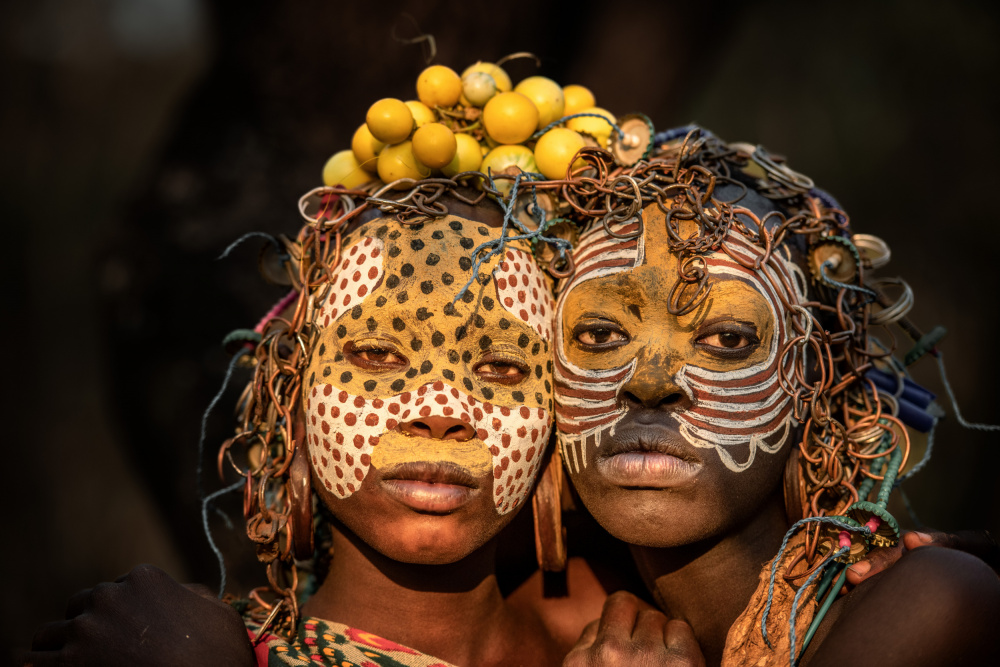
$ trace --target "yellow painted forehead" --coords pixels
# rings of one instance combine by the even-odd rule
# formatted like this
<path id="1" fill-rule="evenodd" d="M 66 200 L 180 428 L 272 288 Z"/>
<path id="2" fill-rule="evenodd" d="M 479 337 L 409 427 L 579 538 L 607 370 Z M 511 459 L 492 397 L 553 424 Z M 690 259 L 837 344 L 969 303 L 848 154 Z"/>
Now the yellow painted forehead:
<path id="1" fill-rule="evenodd" d="M 499 404 L 550 407 L 551 385 L 549 352 L 552 305 L 549 282 L 524 244 L 514 241 L 503 254 L 482 263 L 476 278 L 459 301 L 451 303 L 472 276 L 473 250 L 482 243 L 500 238 L 500 229 L 457 216 L 446 217 L 410 227 L 390 218 L 380 218 L 365 224 L 344 238 L 342 256 L 330 286 L 316 298 L 321 335 L 308 371 L 307 384 L 328 383 L 357 395 L 382 398 L 413 390 L 429 382 L 442 381 L 482 399 Z M 407 370 L 378 373 L 365 372 L 345 359 L 344 351 L 347 344 L 376 346 L 407 358 Z M 528 370 L 527 377 L 516 385 L 489 384 L 478 380 L 473 369 L 489 354 L 520 364 Z"/>

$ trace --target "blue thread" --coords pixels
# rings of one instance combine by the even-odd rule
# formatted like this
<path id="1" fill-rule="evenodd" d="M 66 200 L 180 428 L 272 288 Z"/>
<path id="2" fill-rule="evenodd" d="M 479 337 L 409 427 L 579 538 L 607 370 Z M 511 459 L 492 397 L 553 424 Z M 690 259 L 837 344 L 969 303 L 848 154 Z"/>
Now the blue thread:
<path id="1" fill-rule="evenodd" d="M 830 285 L 849 290 L 854 291 L 868 295 L 871 300 L 875 300 L 878 296 L 874 291 L 861 287 L 839 282 L 829 277 L 827 273 L 827 268 L 834 268 L 830 260 L 825 260 L 820 268 L 823 281 Z M 866 304 L 873 301 L 867 301 Z"/>
<path id="2" fill-rule="evenodd" d="M 552 122 L 532 135 L 528 141 L 536 140 L 542 136 L 551 129 L 569 120 L 580 117 L 594 117 L 602 119 L 610 125 L 618 136 L 622 136 L 623 133 L 620 127 L 603 115 L 594 113 L 579 113 L 566 116 Z"/>
<path id="3" fill-rule="evenodd" d="M 210 415 L 224 394 L 227 389 L 233 373 L 240 359 L 248 353 L 245 349 L 233 356 L 229 364 L 220 389 L 212 399 L 202 416 L 199 441 L 198 446 L 198 455 L 196 471 L 196 478 L 197 490 L 200 498 L 204 498 L 203 485 L 203 458 L 205 441 L 207 433 L 207 426 Z"/>
<path id="4" fill-rule="evenodd" d="M 206 538 L 219 563 L 221 575 L 221 580 L 219 597 L 221 598 L 224 591 L 226 579 L 226 572 L 223 556 L 213 540 L 208 522 L 208 506 L 214 498 L 246 482 L 242 480 L 235 485 L 214 493 L 206 497 L 204 493 L 203 476 L 203 463 L 204 447 L 206 438 L 208 419 L 227 389 L 233 373 L 239 361 L 248 352 L 244 351 L 233 356 L 229 364 L 220 389 L 212 399 L 202 416 L 198 449 L 198 455 L 196 469 L 196 486 L 198 495 L 202 502 L 202 523 Z M 232 524 L 228 517 L 225 517 L 227 525 L 231 526 Z"/>
<path id="5" fill-rule="evenodd" d="M 264 238 L 273 244 L 278 254 L 282 261 L 288 260 L 289 256 L 284 247 L 277 238 L 269 234 L 262 232 L 248 232 L 231 243 L 216 259 L 220 260 L 228 257 L 231 252 L 243 242 L 251 238 L 257 237 Z"/>
<path id="6" fill-rule="evenodd" d="M 955 414 L 956 420 L 964 427 L 972 430 L 989 431 L 1000 431 L 1000 425 L 995 425 L 969 422 L 964 419 L 960 412 L 954 392 L 947 378 L 943 358 L 943 353 L 939 351 L 937 355 L 937 362 L 942 382 L 950 400 Z"/>
<path id="7" fill-rule="evenodd" d="M 785 535 L 778 553 L 772 562 L 769 581 L 767 600 L 762 618 L 761 627 L 762 636 L 768 648 L 773 648 L 767 634 L 766 622 L 773 600 L 773 591 L 777 568 L 787 547 L 788 542 L 796 531 L 801 527 L 809 523 L 827 523 L 850 532 L 861 532 L 867 535 L 871 532 L 868 528 L 849 524 L 838 518 L 832 517 L 807 517 L 794 523 Z"/>
<path id="8" fill-rule="evenodd" d="M 217 498 L 227 493 L 237 490 L 241 487 L 246 484 L 246 480 L 241 479 L 233 484 L 217 491 L 203 498 L 201 511 L 203 528 L 211 549 L 217 558 L 220 570 L 220 586 L 217 598 L 221 599 L 224 593 L 227 580 L 227 574 L 223 554 L 216 544 L 212 536 L 208 520 L 208 509 L 211 503 Z"/>
<path id="9" fill-rule="evenodd" d="M 790 627 L 790 665 L 794 667 L 797 661 L 795 653 L 796 637 L 796 633 L 795 622 L 799 606 L 799 599 L 812 583 L 826 568 L 830 564 L 850 550 L 850 546 L 844 546 L 826 558 L 821 564 L 806 580 L 796 593 L 793 600 L 789 623 Z M 836 591 L 830 591 L 830 595 L 836 595 Z"/>
<path id="10" fill-rule="evenodd" d="M 499 238 L 484 242 L 472 250 L 473 263 L 470 278 L 451 302 L 452 306 L 460 300 L 469 289 L 478 276 L 480 267 L 495 256 L 502 254 L 508 241 L 526 240 L 532 243 L 544 242 L 556 245 L 559 249 L 560 257 L 565 257 L 565 252 L 573 247 L 569 241 L 544 235 L 544 219 L 536 230 L 529 229 L 515 217 L 515 208 L 519 190 L 522 180 L 526 179 L 529 184 L 533 180 L 545 180 L 543 175 L 530 172 L 521 172 L 515 175 L 511 190 L 507 197 L 497 200 L 504 214 Z M 491 190 L 498 192 L 491 169 L 486 175 Z M 508 231 L 512 223 L 521 234 L 508 237 Z M 531 188 L 534 208 L 542 210 L 537 204 L 535 188 Z M 489 250 L 483 257 L 483 252 Z"/>

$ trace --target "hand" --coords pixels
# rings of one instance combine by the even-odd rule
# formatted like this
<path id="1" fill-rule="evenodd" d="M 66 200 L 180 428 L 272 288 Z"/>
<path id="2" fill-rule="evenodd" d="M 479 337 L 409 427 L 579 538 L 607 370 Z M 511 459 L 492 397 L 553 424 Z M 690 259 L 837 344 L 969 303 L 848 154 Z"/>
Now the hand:
<path id="1" fill-rule="evenodd" d="M 103 583 L 74 595 L 68 603 L 65 621 L 50 623 L 37 630 L 30 652 L 22 656 L 20 664 L 41 667 L 52 665 L 100 665 L 109 667 L 143 665 L 151 667 L 218 665 L 256 667 L 257 662 L 242 619 L 234 609 L 211 596 L 180 584 L 156 567 L 142 564 L 113 583 Z"/>
<path id="2" fill-rule="evenodd" d="M 975 556 L 987 563 L 996 572 L 1000 573 L 1000 547 L 987 531 L 959 531 L 952 533 L 931 530 L 924 532 L 909 531 L 903 534 L 902 539 L 895 547 L 875 549 L 870 552 L 866 558 L 848 568 L 847 580 L 851 585 L 856 585 L 887 569 L 897 562 L 906 552 L 925 547 L 943 547 L 965 552 Z"/>
<path id="3" fill-rule="evenodd" d="M 665 615 L 628 592 L 620 591 L 608 597 L 603 608 L 601 618 L 590 623 L 583 632 L 580 639 L 564 660 L 563 667 L 600 667 L 621 665 L 633 667 L 650 666 L 687 667 L 704 667 L 705 660 L 689 625 L 682 620 L 669 620 Z"/>

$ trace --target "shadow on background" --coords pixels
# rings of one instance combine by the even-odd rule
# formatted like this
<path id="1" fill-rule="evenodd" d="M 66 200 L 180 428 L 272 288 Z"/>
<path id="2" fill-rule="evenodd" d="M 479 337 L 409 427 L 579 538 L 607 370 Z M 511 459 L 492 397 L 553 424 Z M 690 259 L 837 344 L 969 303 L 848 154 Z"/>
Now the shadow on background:
<path id="1" fill-rule="evenodd" d="M 973 3 L 888 2 L 847 10 L 788 3 L 663 3 L 639 0 L 611 11 L 607 3 L 504 5 L 473 0 L 439 3 L 225 2 L 202 0 L 42 0 L 2 9 L 2 169 L 0 207 L 7 241 L 6 420 L 15 430 L 6 440 L 8 537 L 3 553 L 8 592 L 1 619 L 3 655 L 27 645 L 37 624 L 60 617 L 69 594 L 122 573 L 138 562 L 155 562 L 180 579 L 218 582 L 217 564 L 202 535 L 196 476 L 201 412 L 217 390 L 228 361 L 219 343 L 229 330 L 253 324 L 282 293 L 257 278 L 255 241 L 220 262 L 214 259 L 229 242 L 248 230 L 294 233 L 297 196 L 318 184 L 320 168 L 329 154 L 346 147 L 370 103 L 382 96 L 414 97 L 413 83 L 425 63 L 420 47 L 395 41 L 390 34 L 417 35 L 404 10 L 437 39 L 437 62 L 460 70 L 472 62 L 527 49 L 543 58 L 542 75 L 593 89 L 599 104 L 619 113 L 643 110 L 660 129 L 696 120 L 725 139 L 760 142 L 838 197 L 858 229 L 889 241 L 894 261 L 882 274 L 904 276 L 918 296 L 912 319 L 926 329 L 940 323 L 951 331 L 943 346 L 961 406 L 972 421 L 995 421 L 1000 360 L 995 279 L 1000 218 L 989 194 L 998 180 L 998 128 L 990 97 L 1000 71 L 997 9 Z M 932 527 L 1000 529 L 995 474 L 1000 458 L 996 437 L 962 430 L 951 418 L 940 427 L 934 465 L 906 486 L 918 515 Z M 231 591 L 244 592 L 260 578 L 241 528 L 213 518 L 231 570 Z M 210 423 L 204 461 L 207 487 L 216 489 L 214 451 L 231 430 L 232 391 Z M 918 380 L 943 395 L 934 365 L 925 359 L 914 370 Z M 515 80 L 536 72 L 528 60 L 509 66 Z"/>

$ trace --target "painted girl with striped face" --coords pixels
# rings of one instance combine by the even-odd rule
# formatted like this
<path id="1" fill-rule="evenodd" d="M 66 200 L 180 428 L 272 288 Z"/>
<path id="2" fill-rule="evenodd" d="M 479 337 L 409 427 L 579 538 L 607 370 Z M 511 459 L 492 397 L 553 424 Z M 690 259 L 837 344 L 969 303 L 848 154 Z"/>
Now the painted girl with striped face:
<path id="1" fill-rule="evenodd" d="M 662 546 L 681 544 L 725 528 L 775 489 L 787 455 L 782 450 L 795 428 L 791 400 L 779 387 L 780 352 L 790 337 L 789 311 L 803 300 L 801 270 L 779 251 L 761 270 L 750 269 L 764 250 L 733 230 L 720 250 L 701 256 L 695 267 L 708 269 L 709 296 L 688 313 L 668 306 L 682 264 L 669 248 L 664 213 L 656 204 L 644 208 L 641 225 L 635 220 L 610 225 L 613 236 L 599 224 L 583 235 L 574 252 L 576 272 L 563 287 L 557 306 L 555 366 L 557 430 L 562 456 L 583 502 L 605 528 L 628 543 Z M 681 236 L 690 231 L 681 220 Z"/>

